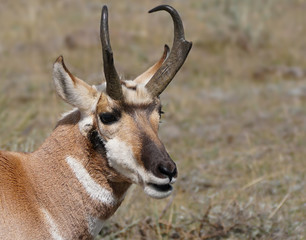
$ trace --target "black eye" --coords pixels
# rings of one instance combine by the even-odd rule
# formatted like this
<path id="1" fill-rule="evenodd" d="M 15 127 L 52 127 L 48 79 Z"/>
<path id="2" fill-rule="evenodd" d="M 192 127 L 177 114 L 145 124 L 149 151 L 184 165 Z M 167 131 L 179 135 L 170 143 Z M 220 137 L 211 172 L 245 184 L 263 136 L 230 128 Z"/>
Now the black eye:
<path id="1" fill-rule="evenodd" d="M 100 119 L 101 120 L 103 124 L 111 124 L 119 120 L 120 116 L 120 115 L 108 112 L 104 113 L 102 113 L 99 115 Z"/>

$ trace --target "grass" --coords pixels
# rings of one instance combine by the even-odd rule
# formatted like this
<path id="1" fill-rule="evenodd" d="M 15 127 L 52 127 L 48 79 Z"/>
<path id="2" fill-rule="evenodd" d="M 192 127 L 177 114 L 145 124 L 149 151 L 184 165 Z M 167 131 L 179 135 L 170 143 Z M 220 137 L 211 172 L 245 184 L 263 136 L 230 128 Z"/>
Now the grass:
<path id="1" fill-rule="evenodd" d="M 149 199 L 138 186 L 132 187 L 124 203 L 104 227 L 98 239 L 302 239 L 306 235 L 305 184 L 306 105 L 305 74 L 298 78 L 276 71 L 281 66 L 296 67 L 302 71 L 306 70 L 306 41 L 305 16 L 306 0 L 253 1 L 239 0 L 218 1 L 167 1 L 181 13 L 185 26 L 186 38 L 193 41 L 194 46 L 188 59 L 176 78 L 162 95 L 165 113 L 159 134 L 179 168 L 179 176 L 173 197 L 162 200 Z M 51 80 L 52 64 L 58 55 L 63 54 L 68 65 L 74 74 L 93 84 L 100 83 L 102 63 L 98 32 L 102 1 L 54 1 L 46 3 L 40 0 L 27 1 L 0 1 L 0 121 L 0 149 L 31 151 L 38 147 L 54 127 L 60 114 L 70 108 L 56 96 Z M 118 70 L 127 78 L 134 78 L 160 57 L 164 43 L 172 44 L 172 23 L 166 14 L 146 14 L 149 9 L 164 2 L 158 1 L 107 1 L 102 2 L 109 5 L 111 39 Z M 75 41 L 72 45 L 66 39 L 70 37 Z M 275 71 L 264 71 L 271 66 Z M 92 36 L 80 39 L 80 35 Z"/>

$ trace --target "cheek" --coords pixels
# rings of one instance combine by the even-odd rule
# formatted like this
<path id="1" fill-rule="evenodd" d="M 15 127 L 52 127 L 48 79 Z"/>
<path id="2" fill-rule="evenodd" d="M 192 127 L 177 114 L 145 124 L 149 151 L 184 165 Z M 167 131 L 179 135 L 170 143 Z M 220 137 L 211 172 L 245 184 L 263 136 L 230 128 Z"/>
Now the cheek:
<path id="1" fill-rule="evenodd" d="M 118 138 L 114 138 L 107 141 L 107 143 L 105 145 L 107 157 L 110 165 L 114 165 L 118 164 L 122 165 L 127 164 L 133 164 L 135 158 L 132 150 L 126 143 L 122 141 Z"/>
<path id="2" fill-rule="evenodd" d="M 118 172 L 124 176 L 130 179 L 132 182 L 137 183 L 138 181 L 138 170 L 139 166 L 138 165 L 131 147 L 126 143 L 122 141 L 118 138 L 114 138 L 110 140 L 105 144 L 105 145 L 108 164 Z"/>
<path id="3" fill-rule="evenodd" d="M 124 119 L 122 119 L 122 118 L 115 122 L 111 124 L 103 124 L 100 119 L 98 114 L 96 117 L 97 119 L 99 132 L 103 139 L 108 140 L 108 139 L 112 139 L 118 136 L 122 130 L 124 126 Z"/>
<path id="4" fill-rule="evenodd" d="M 101 136 L 106 140 L 112 139 L 115 138 L 119 138 L 128 143 L 129 142 L 127 138 L 125 137 L 131 135 L 131 133 L 133 133 L 134 126 L 132 121 L 128 118 L 126 114 L 123 114 L 119 120 L 118 121 L 111 124 L 103 124 L 99 118 L 99 115 L 96 116 L 98 124 L 99 131 Z"/>
<path id="5" fill-rule="evenodd" d="M 110 139 L 114 138 L 114 136 L 116 136 L 121 127 L 121 123 L 120 122 L 110 125 L 106 125 L 102 124 L 100 120 L 98 118 L 98 124 L 99 132 L 103 139 L 107 140 Z"/>
<path id="6" fill-rule="evenodd" d="M 127 150 L 132 153 L 134 161 L 139 165 L 142 165 L 141 158 L 141 151 L 142 145 L 140 137 L 139 130 L 135 124 L 124 124 L 120 129 L 120 130 L 116 136 L 117 139 L 120 139 L 121 144 L 120 144 L 122 151 L 127 151 Z M 120 140 L 116 141 L 119 142 L 119 141 Z"/>

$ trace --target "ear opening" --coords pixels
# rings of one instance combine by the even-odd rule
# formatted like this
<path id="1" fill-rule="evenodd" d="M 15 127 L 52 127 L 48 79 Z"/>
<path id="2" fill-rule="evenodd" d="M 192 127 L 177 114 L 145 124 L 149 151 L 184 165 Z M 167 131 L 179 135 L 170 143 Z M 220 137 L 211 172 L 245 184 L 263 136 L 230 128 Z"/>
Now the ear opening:
<path id="1" fill-rule="evenodd" d="M 53 78 L 56 90 L 56 91 L 61 98 L 72 106 L 76 107 L 82 111 L 90 111 L 97 100 L 99 95 L 96 89 L 95 89 L 80 79 L 71 74 L 65 65 L 63 57 L 59 56 L 55 62 L 53 68 Z"/>

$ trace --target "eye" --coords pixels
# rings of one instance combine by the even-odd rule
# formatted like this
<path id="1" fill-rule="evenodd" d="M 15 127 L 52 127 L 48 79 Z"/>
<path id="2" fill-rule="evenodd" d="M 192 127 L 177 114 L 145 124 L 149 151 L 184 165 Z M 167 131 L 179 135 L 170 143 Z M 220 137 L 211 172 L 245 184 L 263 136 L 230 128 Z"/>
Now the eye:
<path id="1" fill-rule="evenodd" d="M 104 113 L 102 113 L 99 115 L 100 119 L 103 124 L 111 124 L 118 121 L 120 118 L 120 114 L 119 114 L 108 112 Z"/>
<path id="2" fill-rule="evenodd" d="M 160 106 L 158 110 L 160 118 L 162 114 L 164 114 L 163 110 L 162 112 L 162 107 Z"/>

